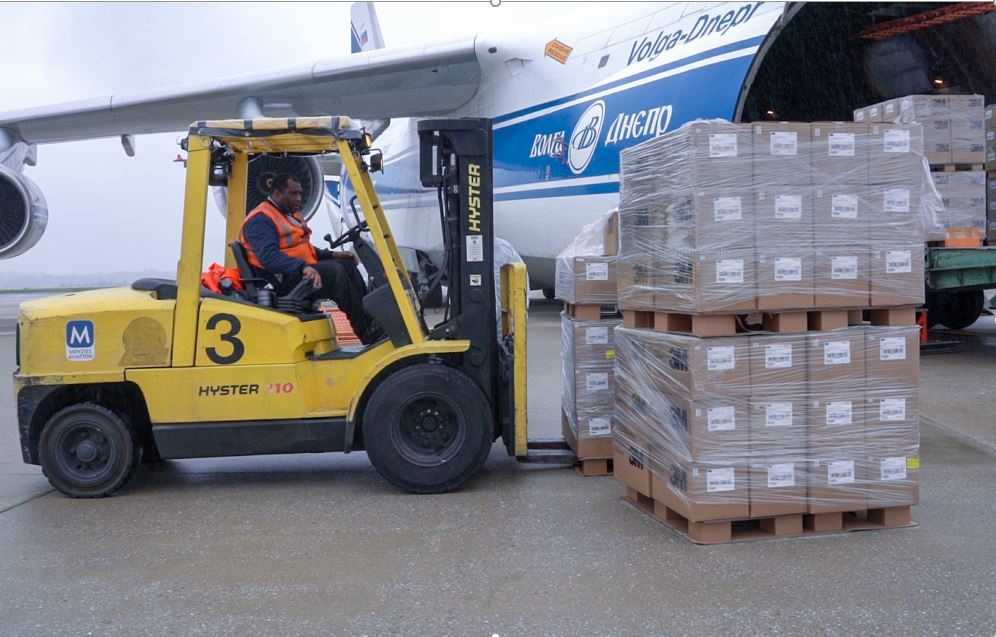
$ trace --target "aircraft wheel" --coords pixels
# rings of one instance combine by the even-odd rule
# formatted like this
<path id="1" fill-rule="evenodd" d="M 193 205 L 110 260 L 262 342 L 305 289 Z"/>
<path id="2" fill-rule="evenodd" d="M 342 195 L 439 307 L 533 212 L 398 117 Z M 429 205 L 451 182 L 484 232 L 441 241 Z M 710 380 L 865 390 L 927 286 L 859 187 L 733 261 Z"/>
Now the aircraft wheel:
<path id="1" fill-rule="evenodd" d="M 54 487 L 69 497 L 80 498 L 104 497 L 113 493 L 130 479 L 141 459 L 141 451 L 135 444 L 135 439 L 129 425 L 112 411 L 94 403 L 79 403 L 58 411 L 44 424 L 39 443 L 39 458 L 44 473 Z"/>
<path id="2" fill-rule="evenodd" d="M 362 421 L 364 443 L 372 464 L 387 481 L 402 489 L 415 493 L 443 493 L 460 487 L 480 469 L 487 457 L 494 439 L 494 425 L 490 406 L 480 389 L 461 372 L 440 364 L 421 364 L 404 368 L 383 381 L 371 396 Z"/>

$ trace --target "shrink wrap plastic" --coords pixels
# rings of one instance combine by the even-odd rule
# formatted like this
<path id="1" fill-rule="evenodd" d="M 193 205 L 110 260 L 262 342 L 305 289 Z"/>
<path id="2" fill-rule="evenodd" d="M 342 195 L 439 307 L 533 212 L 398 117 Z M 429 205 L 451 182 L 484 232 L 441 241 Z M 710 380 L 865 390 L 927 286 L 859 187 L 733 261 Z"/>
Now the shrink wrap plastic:
<path id="1" fill-rule="evenodd" d="M 700 314 L 922 304 L 923 297 L 923 241 L 942 207 L 923 156 L 922 128 L 915 124 L 864 124 L 845 122 L 734 124 L 720 120 L 700 120 L 621 152 L 620 200 L 619 303 L 621 308 Z"/>
<path id="2" fill-rule="evenodd" d="M 614 209 L 607 212 L 598 220 L 585 226 L 570 245 L 557 255 L 556 263 L 555 294 L 557 298 L 571 304 L 617 304 L 616 256 L 604 256 L 607 252 L 605 242 L 606 229 L 611 217 L 618 212 Z"/>
<path id="3" fill-rule="evenodd" d="M 653 478 L 653 496 L 693 521 L 856 510 L 916 504 L 918 480 L 918 327 L 858 327 L 822 332 L 706 338 L 626 328 L 617 328 L 615 447 L 645 466 Z"/>
<path id="4" fill-rule="evenodd" d="M 615 351 L 614 330 L 621 324 L 621 320 L 609 319 L 594 321 L 576 321 L 562 314 L 562 333 L 563 381 L 562 404 L 570 427 L 578 440 L 610 436 L 614 410 L 615 384 Z"/>

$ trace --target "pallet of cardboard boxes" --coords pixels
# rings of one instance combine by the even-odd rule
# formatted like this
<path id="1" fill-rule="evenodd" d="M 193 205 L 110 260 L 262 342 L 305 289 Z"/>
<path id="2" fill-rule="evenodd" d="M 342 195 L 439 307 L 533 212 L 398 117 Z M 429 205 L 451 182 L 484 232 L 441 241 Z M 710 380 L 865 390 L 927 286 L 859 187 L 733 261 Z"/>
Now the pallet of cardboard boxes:
<path id="1" fill-rule="evenodd" d="M 933 182 L 943 201 L 936 223 L 930 230 L 926 240 L 948 247 L 978 247 L 987 234 L 986 177 L 984 168 L 991 153 L 996 165 L 996 152 L 990 153 L 990 143 L 996 149 L 996 134 L 986 129 L 993 112 L 983 107 L 984 98 L 979 95 L 910 95 L 853 111 L 855 121 L 890 123 L 920 123 L 923 127 L 925 156 L 931 166 Z M 871 113 L 874 108 L 878 114 L 877 120 Z"/>
<path id="2" fill-rule="evenodd" d="M 724 121 L 698 121 L 621 153 L 619 298 L 625 326 L 616 329 L 616 399 L 613 432 L 615 477 L 627 486 L 627 498 L 694 541 L 703 543 L 911 524 L 910 507 L 918 502 L 918 328 L 914 325 L 915 307 L 923 302 L 923 237 L 934 208 L 922 201 L 928 171 L 923 158 L 923 133 L 920 124 L 865 124 L 846 122 L 732 124 Z M 742 315 L 763 315 L 763 329 L 753 329 Z M 862 310 L 871 310 L 872 325 L 862 321 Z"/>
<path id="3" fill-rule="evenodd" d="M 564 436 L 580 462 L 579 471 L 584 475 L 606 475 L 611 473 L 612 452 L 611 431 L 614 409 L 615 329 L 622 321 L 615 317 L 617 313 L 616 253 L 618 248 L 618 214 L 612 210 L 596 223 L 586 226 L 572 244 L 558 256 L 556 266 L 555 296 L 566 303 L 561 317 L 562 329 L 562 428 Z"/>

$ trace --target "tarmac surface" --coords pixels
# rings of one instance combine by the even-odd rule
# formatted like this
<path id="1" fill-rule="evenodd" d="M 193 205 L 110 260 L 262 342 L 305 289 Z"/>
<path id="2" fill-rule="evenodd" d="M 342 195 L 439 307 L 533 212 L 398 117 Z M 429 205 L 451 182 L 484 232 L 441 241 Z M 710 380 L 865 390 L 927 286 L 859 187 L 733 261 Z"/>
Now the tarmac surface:
<path id="1" fill-rule="evenodd" d="M 609 477 L 581 478 L 571 469 L 516 464 L 497 444 L 481 474 L 457 493 L 438 496 L 407 496 L 381 480 L 362 453 L 173 461 L 142 470 L 116 497 L 75 501 L 54 492 L 37 467 L 21 463 L 10 377 L 15 363 L 11 295 L 0 295 L 0 626 L 2 635 L 533 635 L 648 635 L 773 634 L 996 635 L 996 433 L 993 373 L 996 368 L 996 328 L 991 317 L 949 337 L 966 342 L 963 352 L 922 357 L 921 505 L 914 509 L 915 528 L 697 547 L 622 501 L 623 487 Z M 560 428 L 560 328 L 557 304 L 533 300 L 529 337 L 529 413 L 531 437 L 558 436 Z"/>

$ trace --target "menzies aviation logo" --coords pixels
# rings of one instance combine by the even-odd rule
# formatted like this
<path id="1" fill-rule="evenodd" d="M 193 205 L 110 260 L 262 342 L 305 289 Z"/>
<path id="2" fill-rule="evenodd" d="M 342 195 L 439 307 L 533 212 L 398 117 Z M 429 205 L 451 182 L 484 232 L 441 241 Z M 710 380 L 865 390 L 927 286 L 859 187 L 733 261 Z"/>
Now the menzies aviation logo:
<path id="1" fill-rule="evenodd" d="M 604 122 L 606 109 L 604 101 L 599 100 L 589 105 L 577 122 L 571 135 L 568 151 L 568 163 L 573 173 L 578 174 L 583 173 L 593 158 Z"/>
<path id="2" fill-rule="evenodd" d="M 87 320 L 74 320 L 66 323 L 66 359 L 72 361 L 89 361 L 94 359 L 95 351 L 95 334 L 93 321 Z"/>

